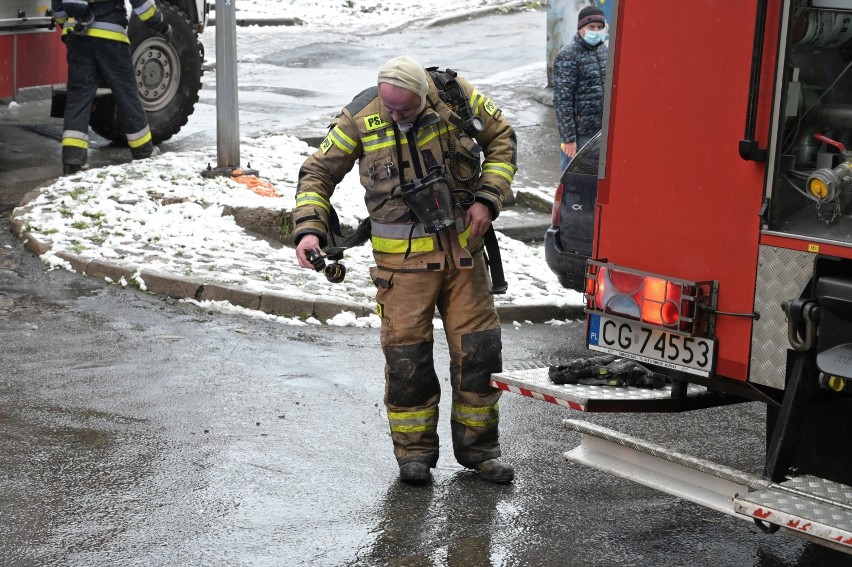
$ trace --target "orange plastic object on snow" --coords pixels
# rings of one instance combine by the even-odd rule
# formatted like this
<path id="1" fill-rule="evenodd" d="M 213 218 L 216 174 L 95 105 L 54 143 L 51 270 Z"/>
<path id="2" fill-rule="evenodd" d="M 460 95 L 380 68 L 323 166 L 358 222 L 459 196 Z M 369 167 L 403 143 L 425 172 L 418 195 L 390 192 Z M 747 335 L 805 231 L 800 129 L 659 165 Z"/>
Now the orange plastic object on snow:
<path id="1" fill-rule="evenodd" d="M 254 175 L 244 175 L 242 169 L 235 169 L 232 173 L 232 179 L 237 182 L 245 185 L 248 189 L 261 196 L 268 197 L 280 197 L 273 185 L 268 181 L 260 178 Z"/>

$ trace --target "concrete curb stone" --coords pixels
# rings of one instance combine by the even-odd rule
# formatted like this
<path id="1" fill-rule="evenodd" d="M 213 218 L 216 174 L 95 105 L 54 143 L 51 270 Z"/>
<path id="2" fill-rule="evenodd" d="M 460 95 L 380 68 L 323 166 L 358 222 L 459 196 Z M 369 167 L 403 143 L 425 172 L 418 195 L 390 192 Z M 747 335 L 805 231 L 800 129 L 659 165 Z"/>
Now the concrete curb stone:
<path id="1" fill-rule="evenodd" d="M 146 290 L 152 293 L 166 296 L 177 299 L 196 298 L 203 286 L 202 283 L 194 279 L 161 272 L 158 272 L 142 269 L 138 277 L 144 282 Z"/>
<path id="2" fill-rule="evenodd" d="M 249 291 L 232 286 L 219 284 L 204 284 L 201 289 L 198 298 L 201 301 L 226 301 L 237 306 L 252 310 L 259 310 L 261 305 L 261 295 L 255 292 Z"/>
<path id="3" fill-rule="evenodd" d="M 343 311 L 353 311 L 357 317 L 363 317 L 368 316 L 374 312 L 372 308 L 359 304 L 348 302 L 340 302 L 320 299 L 314 301 L 312 313 L 314 317 L 321 321 L 325 321 L 332 318 Z"/>
<path id="4" fill-rule="evenodd" d="M 26 249 L 37 256 L 41 256 L 50 250 L 51 246 L 48 244 L 39 240 L 32 235 L 32 233 L 27 232 L 23 232 L 24 245 Z"/>
<path id="5" fill-rule="evenodd" d="M 69 251 L 63 250 L 56 254 L 57 257 L 68 262 L 74 271 L 80 274 L 85 274 L 89 265 L 92 260 Z"/>
<path id="6" fill-rule="evenodd" d="M 522 306 L 510 305 L 497 306 L 498 315 L 503 323 L 530 321 L 534 323 L 543 323 L 552 320 L 578 319 L 584 316 L 584 310 L 583 306 L 569 306 L 535 305 Z"/>
<path id="7" fill-rule="evenodd" d="M 375 311 L 371 306 L 340 300 L 319 299 L 315 300 L 297 298 L 276 292 L 255 292 L 224 284 L 203 283 L 194 279 L 167 273 L 148 270 L 99 259 L 91 259 L 66 250 L 56 253 L 57 257 L 68 262 L 75 272 L 93 278 L 108 279 L 117 283 L 123 278 L 130 283 L 137 273 L 148 292 L 177 299 L 197 299 L 201 301 L 226 301 L 233 305 L 283 317 L 305 317 L 312 316 L 321 321 L 325 321 L 345 311 L 354 312 L 357 317 L 366 317 Z M 525 321 L 543 323 L 552 320 L 574 319 L 581 318 L 584 312 L 582 306 L 534 305 L 530 306 L 498 305 L 496 309 L 502 322 Z M 24 241 L 25 249 L 40 257 L 51 250 L 51 246 L 23 231 L 18 220 L 18 225 L 12 227 L 11 231 Z"/>
<path id="8" fill-rule="evenodd" d="M 299 298 L 295 298 L 278 292 L 263 292 L 260 298 L 260 311 L 275 315 L 289 317 L 305 317 L 310 316 L 313 312 L 313 301 Z"/>
<path id="9" fill-rule="evenodd" d="M 99 278 L 103 279 L 107 278 L 115 282 L 119 282 L 123 278 L 129 282 L 135 271 L 133 267 L 119 264 L 100 259 L 93 259 L 88 264 L 84 273 L 88 277 Z"/>

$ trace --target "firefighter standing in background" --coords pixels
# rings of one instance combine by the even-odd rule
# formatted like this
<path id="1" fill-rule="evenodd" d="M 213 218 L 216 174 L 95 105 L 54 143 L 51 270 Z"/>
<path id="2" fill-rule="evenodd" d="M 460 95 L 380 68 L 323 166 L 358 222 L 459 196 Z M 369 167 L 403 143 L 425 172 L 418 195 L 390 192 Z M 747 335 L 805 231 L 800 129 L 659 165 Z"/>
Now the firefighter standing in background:
<path id="1" fill-rule="evenodd" d="M 608 48 L 603 41 L 606 22 L 603 10 L 593 6 L 587 6 L 578 13 L 578 31 L 573 40 L 564 46 L 556 56 L 553 66 L 554 100 L 561 153 L 561 169 L 564 170 L 579 150 L 601 129 Z"/>
<path id="2" fill-rule="evenodd" d="M 377 85 L 362 92 L 339 114 L 319 149 L 304 162 L 299 174 L 294 221 L 297 259 L 301 267 L 312 268 L 310 255 L 326 245 L 333 189 L 358 162 L 371 224 L 371 239 L 376 265 L 371 268 L 371 277 L 377 288 L 377 313 L 382 319 L 381 342 L 385 357 L 385 402 L 401 481 L 416 484 L 428 483 L 438 459 L 439 443 L 437 432 L 440 389 L 433 362 L 433 317 L 436 307 L 441 315 L 449 347 L 452 394 L 451 429 L 455 458 L 463 466 L 477 470 L 484 479 L 502 484 L 514 480 L 514 468 L 500 461 L 498 401 L 501 391 L 489 386 L 490 374 L 502 370 L 500 325 L 490 288 L 491 283 L 483 251 L 483 236 L 499 213 L 516 171 L 516 140 L 514 131 L 493 103 L 459 76 L 454 83 L 444 83 L 446 73 L 434 76 L 410 57 L 396 57 L 381 67 Z M 458 87 L 462 108 L 446 99 L 447 85 Z M 436 79 L 446 87 L 439 90 Z"/>
<path id="3" fill-rule="evenodd" d="M 86 163 L 89 144 L 88 128 L 92 104 L 98 88 L 103 80 L 112 91 L 119 116 L 133 159 L 143 159 L 159 153 L 153 145 L 147 117 L 138 94 L 127 31 L 128 19 L 124 0 L 52 0 L 54 17 L 62 27 L 62 35 L 67 51 L 68 79 L 62 145 L 63 174 L 79 172 Z M 170 39 L 171 27 L 164 19 L 154 0 L 130 0 L 134 13 L 155 31 Z"/>

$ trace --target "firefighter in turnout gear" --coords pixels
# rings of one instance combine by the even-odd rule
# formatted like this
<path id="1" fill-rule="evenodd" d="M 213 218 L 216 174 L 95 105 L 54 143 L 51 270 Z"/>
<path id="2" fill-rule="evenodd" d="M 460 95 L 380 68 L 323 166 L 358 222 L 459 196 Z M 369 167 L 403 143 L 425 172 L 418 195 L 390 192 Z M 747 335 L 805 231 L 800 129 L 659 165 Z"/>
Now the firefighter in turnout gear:
<path id="1" fill-rule="evenodd" d="M 153 145 L 146 114 L 139 97 L 133 66 L 129 39 L 127 34 L 128 18 L 124 0 L 51 0 L 55 19 L 62 27 L 62 35 L 67 51 L 68 80 L 62 143 L 63 172 L 67 174 L 78 172 L 86 164 L 89 144 L 88 128 L 92 104 L 98 88 L 104 83 L 111 89 L 133 159 L 143 159 L 159 153 Z M 164 19 L 154 0 L 130 0 L 134 13 L 155 31 L 169 39 L 172 28 Z"/>
<path id="2" fill-rule="evenodd" d="M 501 391 L 489 386 L 490 374 L 502 371 L 500 324 L 491 293 L 491 285 L 482 239 L 497 217 L 517 169 L 515 132 L 493 102 L 452 71 L 428 70 L 409 57 L 394 58 L 380 69 L 377 85 L 362 92 L 338 115 L 318 150 L 305 161 L 300 171 L 294 216 L 297 259 L 303 268 L 313 267 L 308 256 L 326 246 L 332 209 L 330 201 L 334 188 L 357 163 L 371 225 L 371 242 L 376 264 L 370 272 L 377 289 L 377 314 L 382 318 L 381 343 L 385 357 L 385 403 L 401 481 L 414 484 L 427 483 L 438 460 L 439 442 L 437 433 L 440 388 L 433 362 L 433 313 L 440 312 L 449 346 L 452 393 L 451 429 L 455 458 L 461 465 L 477 470 L 485 480 L 502 483 L 513 481 L 513 468 L 500 460 L 498 401 Z"/>

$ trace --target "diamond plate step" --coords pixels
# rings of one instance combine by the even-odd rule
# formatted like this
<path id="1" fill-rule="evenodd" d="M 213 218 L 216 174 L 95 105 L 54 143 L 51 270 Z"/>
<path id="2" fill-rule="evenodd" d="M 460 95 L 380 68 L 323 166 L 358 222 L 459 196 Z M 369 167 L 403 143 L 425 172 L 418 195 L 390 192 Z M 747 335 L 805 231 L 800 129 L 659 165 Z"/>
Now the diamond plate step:
<path id="1" fill-rule="evenodd" d="M 656 389 L 629 387 L 621 387 L 554 384 L 549 378 L 547 365 L 528 368 L 516 364 L 514 368 L 491 376 L 491 386 L 582 412 L 676 412 L 729 403 L 733 400 L 720 400 L 703 387 L 692 384 L 688 386 L 686 399 L 672 399 L 672 386 Z"/>
<path id="2" fill-rule="evenodd" d="M 832 481 L 811 476 L 803 476 L 778 484 L 774 484 L 766 489 L 748 493 L 734 499 L 734 511 L 761 521 L 779 526 L 786 531 L 805 537 L 832 542 L 832 546 L 847 553 L 852 553 L 852 488 Z"/>

